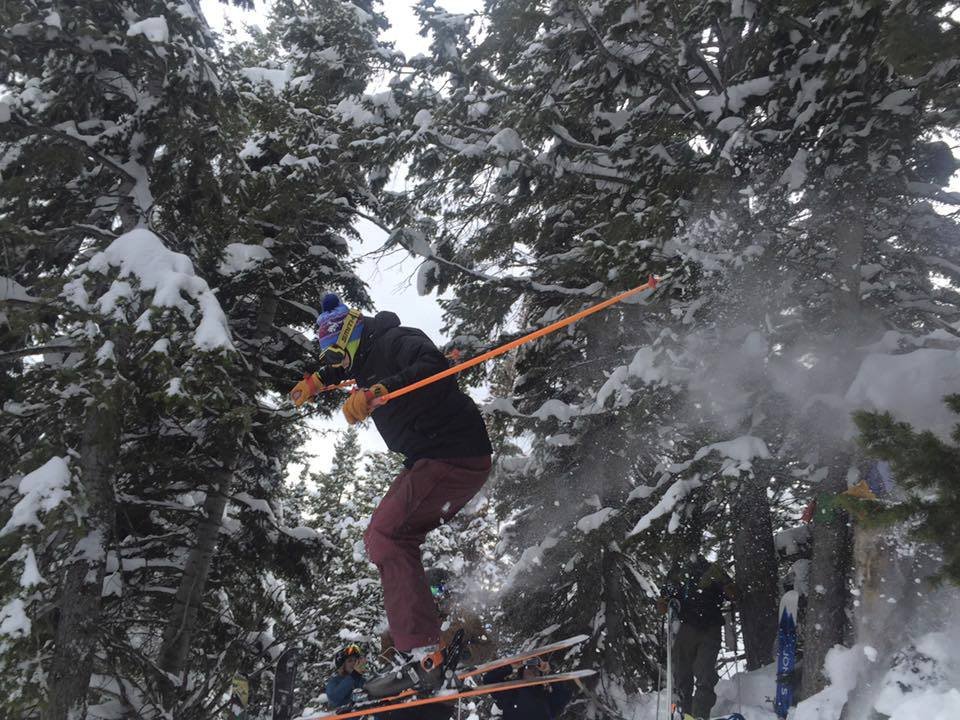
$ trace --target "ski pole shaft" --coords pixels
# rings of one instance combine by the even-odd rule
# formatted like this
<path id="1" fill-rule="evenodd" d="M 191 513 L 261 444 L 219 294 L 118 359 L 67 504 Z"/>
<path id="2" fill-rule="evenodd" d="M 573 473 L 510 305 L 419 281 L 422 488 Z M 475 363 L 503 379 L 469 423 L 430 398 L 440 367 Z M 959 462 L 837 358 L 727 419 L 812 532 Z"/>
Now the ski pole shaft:
<path id="1" fill-rule="evenodd" d="M 666 654 L 667 658 L 666 677 L 667 713 L 668 720 L 673 720 L 673 678 L 672 655 L 672 641 L 673 607 L 671 602 L 668 606 L 666 618 L 666 628 L 665 632 L 666 642 Z"/>
<path id="2" fill-rule="evenodd" d="M 460 363 L 426 378 L 391 392 L 381 398 L 382 402 L 397 398 L 440 380 L 449 377 L 494 358 L 527 343 L 545 336 L 555 331 L 622 301 L 645 290 L 656 288 L 658 281 L 654 276 L 650 276 L 647 282 L 637 287 L 622 293 L 530 333 L 471 359 Z"/>

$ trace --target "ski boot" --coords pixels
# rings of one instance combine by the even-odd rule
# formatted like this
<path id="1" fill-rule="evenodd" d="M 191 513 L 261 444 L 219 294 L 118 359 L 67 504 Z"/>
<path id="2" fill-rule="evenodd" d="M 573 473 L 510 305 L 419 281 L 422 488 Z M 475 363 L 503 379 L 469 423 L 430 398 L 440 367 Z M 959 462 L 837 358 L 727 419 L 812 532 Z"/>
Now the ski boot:
<path id="1" fill-rule="evenodd" d="M 393 669 L 366 682 L 363 688 L 369 698 L 389 697 L 410 690 L 424 694 L 431 694 L 442 687 L 446 681 L 455 683 L 456 677 L 455 670 L 459 662 L 463 643 L 463 631 L 459 630 L 446 647 L 416 657 L 401 652 Z"/>

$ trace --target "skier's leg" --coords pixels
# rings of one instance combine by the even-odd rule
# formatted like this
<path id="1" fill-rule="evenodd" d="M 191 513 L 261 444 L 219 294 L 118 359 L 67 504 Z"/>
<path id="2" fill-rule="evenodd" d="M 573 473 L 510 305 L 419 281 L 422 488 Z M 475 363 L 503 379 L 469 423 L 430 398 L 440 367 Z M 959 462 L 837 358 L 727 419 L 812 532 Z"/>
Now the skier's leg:
<path id="1" fill-rule="evenodd" d="M 439 642 L 440 623 L 421 561 L 420 547 L 427 533 L 455 515 L 479 490 L 489 473 L 491 460 L 486 457 L 451 460 L 420 460 L 398 476 L 374 513 L 364 537 L 368 555 L 380 571 L 388 621 L 397 649 L 405 651 Z"/>
<path id="2" fill-rule="evenodd" d="M 716 695 L 714 689 L 719 679 L 716 664 L 722 641 L 722 626 L 715 626 L 698 630 L 698 641 L 695 658 L 693 662 L 693 671 L 696 678 L 696 688 L 691 711 L 694 716 L 708 718 L 716 700 Z"/>
<path id="3" fill-rule="evenodd" d="M 415 488 L 411 468 L 398 475 L 374 512 L 364 536 L 368 557 L 379 569 L 388 621 L 395 649 L 403 651 L 437 642 L 439 622 L 426 581 L 420 557 L 420 547 L 426 533 L 416 535 L 406 528 L 410 496 Z"/>
<path id="4" fill-rule="evenodd" d="M 479 491 L 489 476 L 491 465 L 489 455 L 484 457 L 418 461 L 410 471 L 417 471 L 416 491 L 412 497 L 406 526 L 416 532 L 425 534 L 453 518 Z"/>
<path id="5" fill-rule="evenodd" d="M 692 702 L 694 682 L 694 662 L 696 657 L 697 641 L 697 633 L 695 628 L 687 623 L 681 623 L 674 640 L 672 651 L 673 656 L 672 660 L 674 681 L 674 692 L 677 698 L 677 703 L 684 712 L 690 712 Z"/>

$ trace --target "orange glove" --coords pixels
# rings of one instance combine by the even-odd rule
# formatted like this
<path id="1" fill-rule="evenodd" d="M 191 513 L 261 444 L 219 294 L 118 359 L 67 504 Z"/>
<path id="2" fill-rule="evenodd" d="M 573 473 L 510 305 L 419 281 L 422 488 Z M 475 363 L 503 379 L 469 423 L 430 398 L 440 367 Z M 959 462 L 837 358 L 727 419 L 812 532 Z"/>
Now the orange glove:
<path id="1" fill-rule="evenodd" d="M 304 374 L 304 378 L 295 386 L 289 391 L 289 397 L 296 407 L 300 407 L 320 392 L 324 385 L 321 379 L 317 373 L 311 374 Z"/>
<path id="2" fill-rule="evenodd" d="M 377 384 L 369 389 L 354 390 L 343 405 L 343 412 L 349 424 L 353 425 L 368 418 L 375 408 L 387 402 L 384 398 L 389 392 L 383 384 Z"/>

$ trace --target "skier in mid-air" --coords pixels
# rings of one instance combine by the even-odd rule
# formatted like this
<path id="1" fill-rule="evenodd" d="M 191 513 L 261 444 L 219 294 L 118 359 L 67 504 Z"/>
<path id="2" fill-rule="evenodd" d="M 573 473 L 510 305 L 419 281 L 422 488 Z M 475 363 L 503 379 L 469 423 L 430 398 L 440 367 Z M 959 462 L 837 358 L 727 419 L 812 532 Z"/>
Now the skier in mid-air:
<path id="1" fill-rule="evenodd" d="M 349 309 L 332 293 L 325 295 L 317 322 L 317 336 L 321 351 L 321 369 L 306 377 L 291 390 L 290 397 L 298 407 L 318 393 L 325 386 L 353 379 L 357 386 L 343 405 L 343 413 L 351 425 L 371 417 L 389 449 L 405 456 L 405 469 L 396 478 L 374 512 L 364 537 L 368 556 L 380 571 L 388 624 L 401 663 L 413 669 L 417 679 L 410 672 L 393 672 L 367 681 L 365 689 L 372 696 L 388 695 L 413 685 L 436 687 L 442 679 L 438 670 L 444 656 L 439 646 L 441 623 L 422 564 L 420 548 L 428 532 L 449 521 L 480 489 L 490 474 L 492 448 L 482 416 L 472 399 L 460 390 L 455 378 L 449 377 L 385 403 L 384 395 L 448 368 L 447 359 L 423 331 L 401 326 L 397 314 L 381 311 L 371 318 Z"/>

